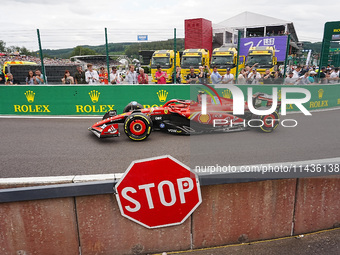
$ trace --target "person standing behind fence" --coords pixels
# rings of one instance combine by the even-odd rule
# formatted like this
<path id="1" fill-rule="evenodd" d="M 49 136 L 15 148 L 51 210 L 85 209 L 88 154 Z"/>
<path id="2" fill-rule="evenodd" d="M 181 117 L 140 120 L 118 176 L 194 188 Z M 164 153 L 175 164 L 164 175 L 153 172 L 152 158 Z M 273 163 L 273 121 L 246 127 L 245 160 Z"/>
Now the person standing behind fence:
<path id="1" fill-rule="evenodd" d="M 65 70 L 65 72 L 64 77 L 60 80 L 62 80 L 62 84 L 74 84 L 74 79 L 70 74 L 69 70 Z"/>
<path id="2" fill-rule="evenodd" d="M 339 68 L 332 68 L 332 72 L 330 74 L 329 83 L 334 84 L 338 83 L 339 81 Z"/>
<path id="3" fill-rule="evenodd" d="M 208 78 L 209 78 L 211 74 L 210 69 L 206 66 L 200 66 L 199 68 L 200 72 L 198 76 L 199 82 L 201 84 L 207 84 L 208 82 Z"/>
<path id="4" fill-rule="evenodd" d="M 249 84 L 259 84 L 259 79 L 260 81 L 261 77 L 260 73 L 258 73 L 256 68 L 253 68 L 251 73 L 249 73 L 248 78 L 247 80 Z"/>
<path id="5" fill-rule="evenodd" d="M 117 71 L 117 69 L 114 65 L 112 68 L 112 71 L 110 75 L 110 80 L 111 84 L 120 84 L 122 80 L 121 77 Z"/>
<path id="6" fill-rule="evenodd" d="M 11 73 L 7 73 L 7 79 L 5 83 L 5 85 L 17 85 L 21 83 L 15 79 Z"/>
<path id="7" fill-rule="evenodd" d="M 157 84 L 166 84 L 166 80 L 168 77 L 167 78 L 167 73 L 162 71 L 161 66 L 158 65 L 157 68 L 157 72 L 155 74 L 155 79 L 157 80 Z"/>
<path id="8" fill-rule="evenodd" d="M 140 74 L 138 76 L 138 83 L 141 84 L 148 84 L 148 75 L 144 73 L 144 69 L 143 68 L 139 68 L 139 72 Z"/>
<path id="9" fill-rule="evenodd" d="M 33 72 L 31 69 L 30 71 L 29 69 L 28 74 L 25 80 L 26 81 L 26 85 L 33 85 L 37 83 L 35 83 L 36 77 L 35 77 Z"/>
<path id="10" fill-rule="evenodd" d="M 227 84 L 233 84 L 234 82 L 234 76 L 235 75 L 231 74 L 230 70 L 231 72 L 230 68 L 228 68 L 226 69 L 226 73 L 223 77 L 222 83 Z"/>
<path id="11" fill-rule="evenodd" d="M 242 84 L 245 85 L 246 83 L 246 78 L 247 76 L 244 68 L 242 68 L 239 75 L 238 74 L 238 78 L 237 82 L 238 84 Z"/>
<path id="12" fill-rule="evenodd" d="M 91 64 L 87 64 L 88 71 L 86 71 L 85 75 L 85 79 L 87 83 L 91 85 L 95 85 L 98 84 L 99 80 L 99 76 L 97 72 L 98 71 L 93 70 L 93 65 Z"/>
<path id="13" fill-rule="evenodd" d="M 138 80 L 136 71 L 134 69 L 134 65 L 130 64 L 132 65 L 129 65 L 129 70 L 127 71 L 125 81 L 126 79 L 127 84 L 138 84 Z"/>
<path id="14" fill-rule="evenodd" d="M 77 70 L 75 74 L 74 73 L 74 78 L 75 84 L 86 84 L 85 76 L 85 72 L 83 71 L 81 66 L 77 66 Z"/>
<path id="15" fill-rule="evenodd" d="M 100 71 L 99 76 L 100 84 L 103 85 L 108 85 L 108 73 L 106 72 L 104 67 L 100 67 Z"/>
<path id="16" fill-rule="evenodd" d="M 38 85 L 42 84 L 45 84 L 44 77 L 40 70 L 38 69 L 35 70 L 35 76 L 36 74 L 35 79 L 35 84 L 40 84 Z M 45 75 L 45 77 L 47 83 L 47 78 Z"/>
<path id="17" fill-rule="evenodd" d="M 177 66 L 176 69 L 176 73 L 173 73 L 172 76 L 172 80 L 174 84 L 176 80 L 176 84 L 181 84 L 181 67 Z"/>
<path id="18" fill-rule="evenodd" d="M 213 73 L 212 71 L 211 78 L 212 84 L 217 84 L 221 83 L 221 81 L 223 77 L 219 74 L 217 70 L 217 66 L 214 66 L 213 69 Z"/>
<path id="19" fill-rule="evenodd" d="M 1 69 L 0 71 L 0 84 L 5 84 L 5 76 L 2 71 Z"/>

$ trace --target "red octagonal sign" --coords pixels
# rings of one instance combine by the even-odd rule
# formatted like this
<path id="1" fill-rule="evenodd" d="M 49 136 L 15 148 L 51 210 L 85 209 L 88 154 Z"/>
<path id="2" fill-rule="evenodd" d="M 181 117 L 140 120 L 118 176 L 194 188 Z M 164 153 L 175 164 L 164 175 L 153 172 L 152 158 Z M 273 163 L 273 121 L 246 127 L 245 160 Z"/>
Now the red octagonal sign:
<path id="1" fill-rule="evenodd" d="M 183 223 L 199 205 L 201 202 L 201 197 L 199 181 L 195 173 L 191 172 L 189 168 L 169 155 L 132 162 L 116 186 L 116 196 L 119 206 L 122 215 L 148 228 L 155 228 L 176 225 Z"/>

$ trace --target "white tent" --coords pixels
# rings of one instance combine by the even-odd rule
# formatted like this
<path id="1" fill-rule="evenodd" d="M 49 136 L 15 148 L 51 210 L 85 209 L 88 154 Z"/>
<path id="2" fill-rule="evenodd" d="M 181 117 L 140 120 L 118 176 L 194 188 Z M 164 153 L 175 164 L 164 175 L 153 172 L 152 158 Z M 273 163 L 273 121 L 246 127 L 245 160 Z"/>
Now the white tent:
<path id="1" fill-rule="evenodd" d="M 285 25 L 292 22 L 287 21 L 267 16 L 250 12 L 244 12 L 225 20 L 217 24 L 220 27 L 225 27 L 237 29 L 244 28 L 260 27 L 264 26 L 268 26 Z"/>

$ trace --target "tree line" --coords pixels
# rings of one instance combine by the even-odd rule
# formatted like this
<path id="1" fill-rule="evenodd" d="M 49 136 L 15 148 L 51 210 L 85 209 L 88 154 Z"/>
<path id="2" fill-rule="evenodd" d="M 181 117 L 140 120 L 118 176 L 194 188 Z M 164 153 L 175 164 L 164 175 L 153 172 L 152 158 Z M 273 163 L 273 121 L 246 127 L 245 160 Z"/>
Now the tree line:
<path id="1" fill-rule="evenodd" d="M 165 41 L 144 42 L 138 43 L 109 43 L 108 45 L 109 55 L 126 55 L 132 58 L 138 58 L 139 52 L 141 50 L 170 50 L 174 49 L 174 39 L 169 39 Z M 54 58 L 58 58 L 67 59 L 73 56 L 90 55 L 106 55 L 106 45 L 93 46 L 87 45 L 83 45 L 81 46 L 77 46 L 73 48 L 59 49 L 58 50 L 44 49 L 43 50 L 44 57 Z M 0 40 L 0 52 L 11 53 L 18 52 L 23 55 L 33 56 L 37 56 L 38 51 L 31 51 L 24 47 L 14 46 L 6 47 L 6 43 Z M 314 43 L 305 41 L 303 44 L 303 48 L 307 50 L 311 49 L 315 53 L 321 53 L 322 42 L 316 42 Z M 184 50 L 184 38 L 178 38 L 176 42 L 177 46 L 177 50 L 182 51 Z M 331 42 L 331 48 L 340 48 L 339 42 Z"/>

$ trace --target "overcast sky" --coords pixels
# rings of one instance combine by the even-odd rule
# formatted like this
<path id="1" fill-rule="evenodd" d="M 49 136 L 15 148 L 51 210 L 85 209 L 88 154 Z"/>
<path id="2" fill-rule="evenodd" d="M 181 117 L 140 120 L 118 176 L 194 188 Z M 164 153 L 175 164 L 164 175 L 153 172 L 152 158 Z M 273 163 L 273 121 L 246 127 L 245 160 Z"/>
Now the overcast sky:
<path id="1" fill-rule="evenodd" d="M 252 12 L 276 18 L 293 22 L 300 41 L 310 41 L 314 42 L 322 40 L 324 23 L 328 21 L 339 21 L 340 1 L 329 1 L 325 2 L 313 0 L 305 1 L 288 0 L 284 1 L 252 0 L 235 1 L 217 0 L 212 1 L 200 0 L 181 0 L 155 1 L 149 0 L 135 1 L 99 0 L 95 1 L 91 0 L 2 0 L 0 17 L 2 30 L 0 34 L 0 40 L 6 41 L 6 46 L 24 46 L 32 50 L 38 50 L 37 34 L 36 29 L 40 29 L 43 49 L 54 49 L 72 47 L 79 45 L 99 45 L 105 43 L 104 28 L 108 29 L 108 42 L 137 42 L 137 34 L 149 34 L 149 41 L 173 38 L 173 29 L 177 28 L 177 37 L 184 37 L 184 19 L 203 18 L 210 20 L 214 23 L 218 23 L 246 11 Z"/>

